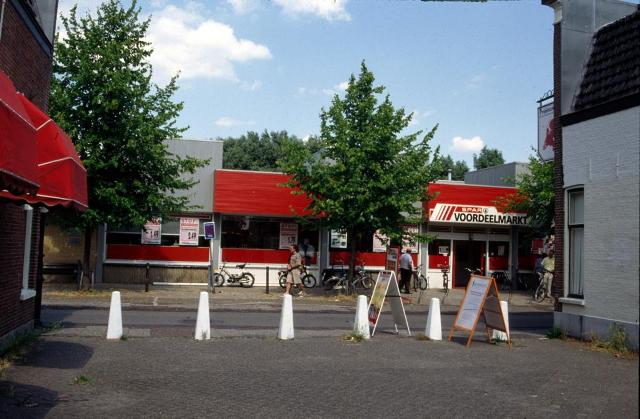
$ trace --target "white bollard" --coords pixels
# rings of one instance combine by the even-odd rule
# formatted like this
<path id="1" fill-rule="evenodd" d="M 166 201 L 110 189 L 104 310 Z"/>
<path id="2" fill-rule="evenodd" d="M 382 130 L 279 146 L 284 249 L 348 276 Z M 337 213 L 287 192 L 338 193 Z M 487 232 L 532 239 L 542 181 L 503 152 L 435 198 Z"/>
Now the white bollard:
<path id="1" fill-rule="evenodd" d="M 112 294 L 110 306 L 108 325 L 107 332 L 107 339 L 121 339 L 123 335 L 122 313 L 121 306 L 121 297 L 119 291 L 114 291 Z"/>
<path id="2" fill-rule="evenodd" d="M 506 327 L 507 333 L 497 330 L 493 330 L 492 337 L 493 340 L 508 341 L 510 334 L 509 322 L 508 309 L 508 301 L 500 301 L 501 309 L 503 314 L 504 322 Z"/>
<path id="3" fill-rule="evenodd" d="M 292 308 L 292 297 L 289 293 L 283 296 L 283 301 L 280 321 L 278 335 L 278 339 L 284 340 L 293 339 L 294 337 L 293 311 Z"/>
<path id="4" fill-rule="evenodd" d="M 431 340 L 437 341 L 442 340 L 441 313 L 440 312 L 440 300 L 437 298 L 431 298 L 430 306 L 425 331 L 425 336 Z"/>
<path id="5" fill-rule="evenodd" d="M 359 295 L 357 302 L 356 315 L 354 325 L 354 333 L 366 339 L 370 339 L 370 333 L 369 322 L 367 312 L 367 297 L 364 295 Z"/>
<path id="6" fill-rule="evenodd" d="M 195 340 L 201 340 L 210 339 L 210 325 L 209 304 L 209 300 L 208 293 L 204 291 L 200 293 L 198 308 L 196 325 L 195 332 Z"/>

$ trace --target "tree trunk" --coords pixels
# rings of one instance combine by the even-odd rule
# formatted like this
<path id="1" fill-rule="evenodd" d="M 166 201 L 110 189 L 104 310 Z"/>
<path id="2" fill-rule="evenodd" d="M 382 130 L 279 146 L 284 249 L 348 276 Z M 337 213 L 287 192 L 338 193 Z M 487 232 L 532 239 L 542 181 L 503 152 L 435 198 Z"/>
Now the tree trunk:
<path id="1" fill-rule="evenodd" d="M 84 249 L 82 265 L 83 276 L 82 279 L 82 288 L 87 289 L 91 287 L 90 268 L 91 250 L 92 241 L 93 228 L 86 226 L 84 234 Z"/>
<path id="2" fill-rule="evenodd" d="M 348 231 L 349 247 L 349 266 L 347 276 L 346 292 L 349 296 L 352 292 L 351 285 L 352 281 L 354 277 L 355 270 L 356 252 L 356 242 L 357 242 L 355 233 L 356 232 L 352 229 Z"/>

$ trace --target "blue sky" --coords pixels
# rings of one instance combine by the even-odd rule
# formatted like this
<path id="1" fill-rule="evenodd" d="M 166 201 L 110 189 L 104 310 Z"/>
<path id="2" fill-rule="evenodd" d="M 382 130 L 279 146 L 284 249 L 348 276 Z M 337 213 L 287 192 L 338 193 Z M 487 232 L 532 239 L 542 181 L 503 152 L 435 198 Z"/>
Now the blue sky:
<path id="1" fill-rule="evenodd" d="M 217 1 L 148 0 L 140 2 L 143 12 L 153 16 L 149 37 L 156 49 L 152 61 L 159 84 L 179 69 L 182 74 L 177 98 L 186 104 L 179 123 L 190 127 L 185 138 L 215 138 L 240 135 L 248 131 L 285 130 L 300 137 L 318 133 L 320 108 L 329 106 L 333 94 L 340 94 L 350 74 L 359 72 L 360 61 L 365 60 L 378 82 L 386 87 L 394 105 L 403 107 L 417 116 L 410 130 L 428 129 L 439 123 L 434 143 L 455 158 L 472 162 L 472 154 L 484 145 L 502 150 L 506 161 L 526 161 L 537 138 L 536 100 L 552 87 L 552 9 L 541 5 L 539 1 L 473 3 L 376 0 L 221 0 Z M 80 12 L 94 11 L 99 0 L 81 0 Z M 72 1 L 60 0 L 60 13 L 67 13 Z"/>

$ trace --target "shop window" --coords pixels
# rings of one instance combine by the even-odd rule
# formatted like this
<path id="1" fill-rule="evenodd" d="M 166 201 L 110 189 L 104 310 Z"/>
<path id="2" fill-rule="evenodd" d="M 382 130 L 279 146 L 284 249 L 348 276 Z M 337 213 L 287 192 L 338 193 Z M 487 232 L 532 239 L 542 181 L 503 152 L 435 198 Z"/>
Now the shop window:
<path id="1" fill-rule="evenodd" d="M 449 265 L 449 256 L 451 253 L 451 244 L 450 240 L 434 240 L 428 243 L 429 263 L 429 269 L 441 269 Z"/>
<path id="2" fill-rule="evenodd" d="M 295 229 L 291 231 L 282 232 L 283 225 L 296 224 L 290 219 L 264 218 L 252 217 L 224 216 L 222 219 L 222 229 L 221 242 L 222 248 L 274 249 L 275 250 L 286 248 L 286 244 L 283 240 L 296 242 L 300 247 L 304 246 L 314 248 L 308 253 L 317 252 L 318 246 L 318 230 L 309 226 L 302 225 L 298 225 L 297 235 Z"/>
<path id="3" fill-rule="evenodd" d="M 108 231 L 106 240 L 107 244 L 130 245 L 142 245 L 142 230 L 138 227 L 118 227 Z M 174 217 L 162 219 L 160 241 L 159 245 L 164 246 L 180 246 L 180 217 Z M 204 222 L 211 221 L 208 219 L 200 219 L 198 235 L 198 247 L 209 247 L 209 241 L 204 238 Z"/>
<path id="4" fill-rule="evenodd" d="M 489 257 L 502 257 L 509 258 L 509 242 L 489 242 Z"/>
<path id="5" fill-rule="evenodd" d="M 584 244 L 584 189 L 576 189 L 568 191 L 568 221 L 569 255 L 568 262 L 569 272 L 568 297 L 583 298 L 584 292 L 584 274 L 583 270 Z"/>

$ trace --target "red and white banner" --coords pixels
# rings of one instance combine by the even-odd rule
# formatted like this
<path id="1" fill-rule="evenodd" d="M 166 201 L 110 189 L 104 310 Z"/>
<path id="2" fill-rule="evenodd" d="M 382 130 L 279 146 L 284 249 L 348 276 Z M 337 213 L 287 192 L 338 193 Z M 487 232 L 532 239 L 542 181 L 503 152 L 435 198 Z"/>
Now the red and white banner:
<path id="1" fill-rule="evenodd" d="M 450 204 L 439 204 L 435 206 L 428 219 L 433 222 L 480 224 L 507 225 L 527 225 L 527 215 L 519 213 L 502 213 L 497 210 L 496 207 L 488 206 L 460 205 Z"/>
<path id="2" fill-rule="evenodd" d="M 179 243 L 179 245 L 198 246 L 199 218 L 180 218 Z"/>

